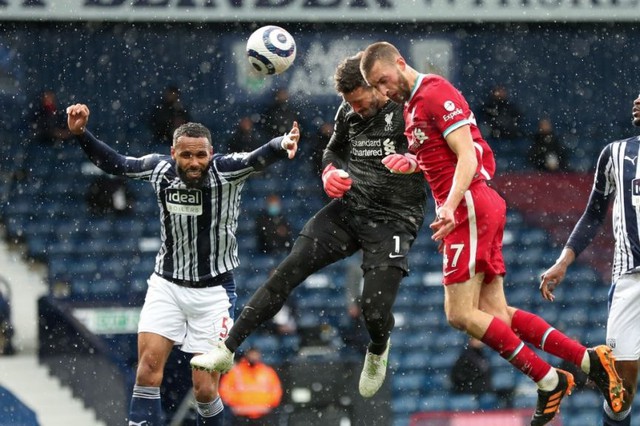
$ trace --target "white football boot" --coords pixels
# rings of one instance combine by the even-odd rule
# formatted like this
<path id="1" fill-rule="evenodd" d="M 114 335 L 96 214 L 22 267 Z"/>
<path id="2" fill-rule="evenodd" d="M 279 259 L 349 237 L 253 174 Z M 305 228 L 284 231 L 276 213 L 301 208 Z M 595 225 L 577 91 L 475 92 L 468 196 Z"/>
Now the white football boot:
<path id="1" fill-rule="evenodd" d="M 363 397 L 368 398 L 372 397 L 381 387 L 385 379 L 388 361 L 390 346 L 390 339 L 385 350 L 382 355 L 376 355 L 367 351 L 363 368 L 359 382 L 359 392 Z"/>
<path id="2" fill-rule="evenodd" d="M 213 372 L 226 373 L 233 367 L 234 359 L 234 354 L 225 345 L 223 341 L 221 341 L 210 351 L 203 354 L 194 356 L 191 360 L 190 363 L 192 369 Z"/>

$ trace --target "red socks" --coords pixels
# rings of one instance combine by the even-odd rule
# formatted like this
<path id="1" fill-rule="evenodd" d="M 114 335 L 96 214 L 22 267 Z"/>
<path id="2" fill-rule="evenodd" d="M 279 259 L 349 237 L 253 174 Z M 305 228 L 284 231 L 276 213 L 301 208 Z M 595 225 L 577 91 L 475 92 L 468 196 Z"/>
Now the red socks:
<path id="1" fill-rule="evenodd" d="M 586 349 L 583 345 L 560 332 L 548 324 L 545 320 L 538 316 L 522 310 L 517 310 L 513 316 L 511 327 L 514 332 L 523 340 L 546 352 L 580 366 Z"/>
<path id="2" fill-rule="evenodd" d="M 509 326 L 497 318 L 494 317 L 482 339 L 485 344 L 500 354 L 501 357 L 505 359 L 536 382 L 539 382 L 550 370 L 552 367 L 539 357 L 533 350 L 523 343 Z"/>

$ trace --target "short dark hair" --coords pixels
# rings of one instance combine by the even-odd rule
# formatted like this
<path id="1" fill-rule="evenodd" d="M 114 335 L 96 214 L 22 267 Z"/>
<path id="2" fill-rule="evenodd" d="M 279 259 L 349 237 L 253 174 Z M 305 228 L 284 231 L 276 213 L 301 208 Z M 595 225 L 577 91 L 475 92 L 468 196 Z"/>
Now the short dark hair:
<path id="1" fill-rule="evenodd" d="M 378 42 L 370 45 L 365 49 L 361 62 L 361 69 L 364 74 L 369 73 L 377 61 L 381 61 L 390 63 L 392 62 L 401 55 L 397 48 L 389 42 Z"/>
<path id="2" fill-rule="evenodd" d="M 199 123 L 188 122 L 180 126 L 174 131 L 173 136 L 173 145 L 175 145 L 179 137 L 184 136 L 197 138 L 201 137 L 205 137 L 208 141 L 211 146 L 212 144 L 212 139 L 210 131 L 203 125 Z"/>
<path id="3" fill-rule="evenodd" d="M 360 61 L 362 57 L 362 52 L 361 52 L 344 60 L 339 64 L 334 75 L 335 90 L 341 94 L 348 94 L 361 87 L 368 87 L 368 85 L 361 73 L 360 68 Z"/>

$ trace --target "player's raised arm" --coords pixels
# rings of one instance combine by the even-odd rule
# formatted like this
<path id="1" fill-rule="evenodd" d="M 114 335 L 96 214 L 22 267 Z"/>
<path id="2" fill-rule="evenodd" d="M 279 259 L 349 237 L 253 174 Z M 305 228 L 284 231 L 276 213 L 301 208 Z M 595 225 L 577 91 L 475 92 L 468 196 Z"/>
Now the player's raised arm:
<path id="1" fill-rule="evenodd" d="M 234 172 L 251 166 L 255 171 L 261 171 L 275 162 L 285 158 L 293 159 L 296 154 L 300 137 L 300 131 L 297 122 L 294 121 L 291 130 L 284 135 L 272 139 L 265 144 L 248 153 L 236 153 L 222 156 L 215 159 L 216 168 L 221 172 Z"/>
<path id="2" fill-rule="evenodd" d="M 76 135 L 82 135 L 85 131 L 86 127 L 90 113 L 88 106 L 84 104 L 75 104 L 67 107 L 66 111 L 68 116 L 67 121 L 70 132 Z"/>
<path id="3" fill-rule="evenodd" d="M 286 134 L 282 140 L 281 144 L 282 148 L 286 150 L 289 159 L 293 159 L 296 154 L 300 137 L 300 132 L 299 127 L 297 121 L 294 121 L 291 130 Z"/>
<path id="4" fill-rule="evenodd" d="M 83 104 L 75 104 L 68 107 L 66 111 L 68 116 L 67 121 L 70 132 L 76 136 L 77 141 L 88 157 L 95 165 L 105 172 L 114 175 L 125 175 L 127 171 L 135 170 L 139 171 L 143 165 L 143 160 L 132 159 L 127 163 L 127 157 L 118 153 L 105 143 L 99 140 L 86 128 L 90 111 L 87 105 Z"/>

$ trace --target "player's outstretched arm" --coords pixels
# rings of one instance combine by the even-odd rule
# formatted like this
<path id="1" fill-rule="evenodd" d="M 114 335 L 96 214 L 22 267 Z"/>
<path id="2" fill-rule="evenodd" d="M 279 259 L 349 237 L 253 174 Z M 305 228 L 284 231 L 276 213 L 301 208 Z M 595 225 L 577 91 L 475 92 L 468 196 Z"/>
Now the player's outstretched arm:
<path id="1" fill-rule="evenodd" d="M 272 139 L 267 143 L 259 147 L 248 153 L 238 153 L 222 156 L 214 160 L 218 170 L 222 172 L 231 172 L 251 167 L 256 171 L 260 171 L 286 156 L 290 159 L 294 158 L 296 154 L 300 137 L 300 131 L 297 122 L 294 122 L 290 131 L 284 135 Z"/>
<path id="2" fill-rule="evenodd" d="M 66 111 L 68 116 L 67 121 L 70 132 L 76 136 L 77 141 L 88 157 L 95 165 L 105 172 L 114 175 L 124 175 L 129 171 L 141 171 L 144 165 L 144 160 L 140 159 L 135 159 L 127 160 L 126 156 L 120 154 L 114 150 L 105 143 L 99 140 L 86 129 L 90 112 L 88 105 L 82 104 L 75 104 L 67 107 Z"/>
<path id="3" fill-rule="evenodd" d="M 80 135 L 84 133 L 86 129 L 86 127 L 90 113 L 90 111 L 87 105 L 78 103 L 70 106 L 66 108 L 67 116 L 67 121 L 68 127 L 71 133 L 75 135 Z"/>

